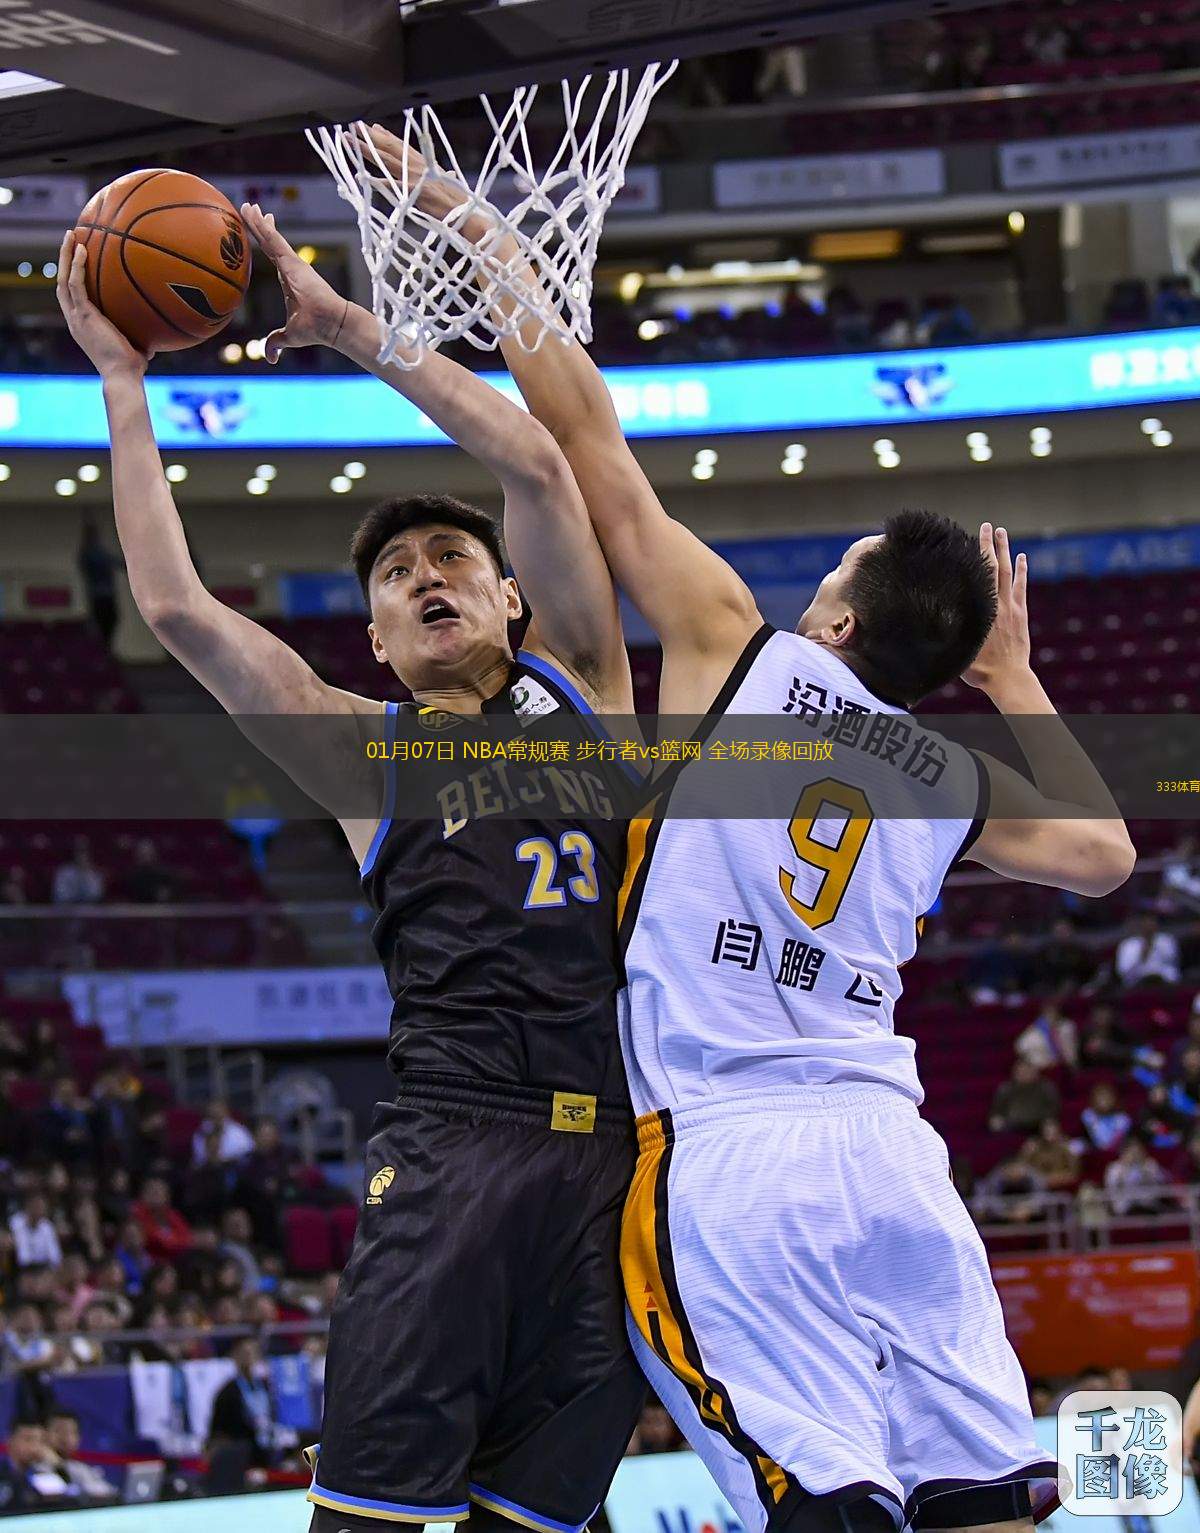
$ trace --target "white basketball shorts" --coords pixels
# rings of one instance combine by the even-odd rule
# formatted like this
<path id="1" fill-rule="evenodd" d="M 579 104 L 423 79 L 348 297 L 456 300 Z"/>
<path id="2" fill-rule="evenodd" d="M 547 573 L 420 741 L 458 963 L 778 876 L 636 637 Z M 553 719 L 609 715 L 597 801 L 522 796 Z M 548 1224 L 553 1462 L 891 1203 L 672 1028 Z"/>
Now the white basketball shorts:
<path id="1" fill-rule="evenodd" d="M 622 1257 L 633 1344 L 650 1381 L 750 1533 L 821 1525 L 821 1508 L 886 1507 L 896 1527 L 943 1528 L 1044 1516 L 1057 1504 L 1056 1467 L 1036 1448 L 1023 1373 L 1009 1343 L 982 1242 L 950 1178 L 946 1146 L 906 1096 L 884 1085 L 850 1084 L 747 1093 L 639 1119 L 639 1160 L 624 1216 Z"/>

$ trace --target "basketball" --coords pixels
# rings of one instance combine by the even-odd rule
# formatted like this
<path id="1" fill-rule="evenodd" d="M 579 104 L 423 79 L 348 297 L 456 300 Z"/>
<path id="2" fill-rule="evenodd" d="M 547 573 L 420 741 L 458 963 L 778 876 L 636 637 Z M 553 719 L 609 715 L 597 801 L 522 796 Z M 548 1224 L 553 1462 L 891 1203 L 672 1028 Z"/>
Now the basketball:
<path id="1" fill-rule="evenodd" d="M 97 192 L 82 209 L 74 234 L 87 250 L 86 283 L 89 298 L 139 351 L 180 351 L 212 337 L 224 328 L 243 301 L 251 268 L 250 241 L 239 213 L 219 190 L 197 176 L 171 169 L 144 169 L 121 176 Z"/>

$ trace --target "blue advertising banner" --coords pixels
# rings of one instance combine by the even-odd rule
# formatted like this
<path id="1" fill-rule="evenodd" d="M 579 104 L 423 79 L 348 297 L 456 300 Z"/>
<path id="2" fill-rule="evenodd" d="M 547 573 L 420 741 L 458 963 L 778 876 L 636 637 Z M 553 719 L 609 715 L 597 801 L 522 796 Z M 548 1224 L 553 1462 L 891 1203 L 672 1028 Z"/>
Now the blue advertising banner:
<path id="1" fill-rule="evenodd" d="M 624 430 L 631 438 L 902 424 L 921 420 L 981 418 L 1159 403 L 1200 397 L 1200 327 L 1158 332 L 830 357 L 609 369 L 604 372 Z M 231 374 L 222 376 L 150 377 L 146 387 L 159 446 L 176 449 L 439 446 L 448 440 L 419 410 L 373 377 L 271 377 Z M 102 448 L 108 443 L 99 381 L 95 377 L 28 376 L 0 374 L 0 448 Z M 517 397 L 507 373 L 485 375 L 502 393 Z"/>

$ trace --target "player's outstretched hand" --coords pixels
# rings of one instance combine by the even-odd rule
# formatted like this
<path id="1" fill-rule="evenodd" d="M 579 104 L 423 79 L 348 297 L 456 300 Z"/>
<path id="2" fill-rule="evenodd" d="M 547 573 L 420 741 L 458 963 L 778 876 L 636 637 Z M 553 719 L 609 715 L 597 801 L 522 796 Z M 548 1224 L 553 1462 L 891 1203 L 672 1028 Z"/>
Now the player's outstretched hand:
<path id="1" fill-rule="evenodd" d="M 260 248 L 275 267 L 285 301 L 285 324 L 268 335 L 265 342 L 266 361 L 274 365 L 284 349 L 318 344 L 335 345 L 349 309 L 349 302 L 304 261 L 278 231 L 273 214 L 264 214 L 257 204 L 243 203 L 240 210 L 243 219 Z"/>
<path id="2" fill-rule="evenodd" d="M 362 122 L 355 124 L 354 130 L 365 146 L 367 163 L 371 164 L 376 157 L 394 179 L 403 185 L 417 188 L 416 204 L 428 215 L 458 228 L 470 243 L 479 243 L 492 230 L 492 223 L 481 213 L 476 211 L 463 215 L 458 212 L 470 203 L 470 195 L 466 187 L 454 174 L 428 162 L 417 149 L 377 123 L 369 125 Z"/>
<path id="3" fill-rule="evenodd" d="M 56 295 L 71 335 L 105 380 L 123 373 L 139 379 L 144 375 L 152 353 L 143 353 L 133 346 L 90 300 L 86 288 L 86 247 L 75 239 L 74 231 L 65 234 L 59 253 L 56 286 Z"/>
<path id="4" fill-rule="evenodd" d="M 1018 555 L 1014 567 L 1007 531 L 985 522 L 980 528 L 980 547 L 992 570 L 996 581 L 997 615 L 990 633 L 974 662 L 963 673 L 964 682 L 986 691 L 1000 678 L 1029 669 L 1031 648 L 1027 602 L 1027 560 L 1024 553 Z"/>

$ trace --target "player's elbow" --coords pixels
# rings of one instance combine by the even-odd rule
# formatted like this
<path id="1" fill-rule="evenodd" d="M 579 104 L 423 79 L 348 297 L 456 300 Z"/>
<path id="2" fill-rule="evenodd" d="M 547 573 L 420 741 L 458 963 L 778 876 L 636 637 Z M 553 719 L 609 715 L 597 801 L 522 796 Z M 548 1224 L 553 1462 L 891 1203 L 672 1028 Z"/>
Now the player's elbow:
<path id="1" fill-rule="evenodd" d="M 545 495 L 552 495 L 566 485 L 573 477 L 568 463 L 551 432 L 536 419 L 529 417 L 520 441 L 519 460 L 519 473 L 529 487 Z"/>
<path id="2" fill-rule="evenodd" d="M 1134 871 L 1137 855 L 1124 823 L 1120 821 L 1104 821 L 1092 826 L 1081 862 L 1080 876 L 1074 886 L 1075 892 L 1088 897 L 1099 898 L 1109 895 L 1125 884 Z"/>
<path id="3" fill-rule="evenodd" d="M 186 596 L 160 593 L 141 596 L 135 590 L 134 595 L 139 611 L 150 630 L 163 646 L 175 654 L 187 647 L 189 640 L 195 640 L 202 626 L 201 615 L 197 603 Z"/>

